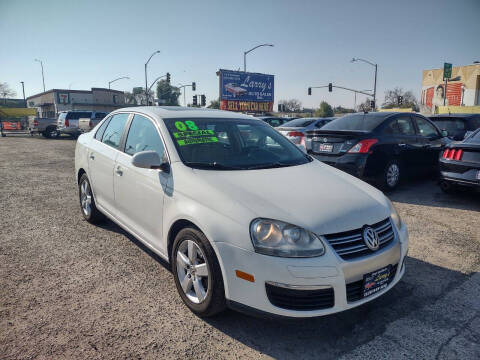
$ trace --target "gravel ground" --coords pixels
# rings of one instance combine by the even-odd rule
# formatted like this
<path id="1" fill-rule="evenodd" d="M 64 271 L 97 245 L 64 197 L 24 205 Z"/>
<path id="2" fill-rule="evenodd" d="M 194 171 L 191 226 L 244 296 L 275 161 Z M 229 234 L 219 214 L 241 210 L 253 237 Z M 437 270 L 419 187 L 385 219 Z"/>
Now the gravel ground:
<path id="1" fill-rule="evenodd" d="M 67 138 L 55 140 L 11 136 L 0 140 L 0 359 L 40 359 L 77 358 L 100 359 L 138 358 L 227 359 L 255 358 L 330 359 L 341 358 L 390 359 L 400 358 L 447 359 L 480 359 L 480 197 L 470 192 L 454 196 L 444 195 L 431 180 L 417 181 L 404 186 L 390 196 L 410 230 L 410 249 L 405 278 L 386 295 L 361 307 L 340 314 L 315 319 L 284 322 L 263 320 L 228 311 L 221 317 L 205 320 L 195 317 L 181 302 L 167 266 L 132 237 L 110 222 L 98 228 L 83 221 L 78 204 L 73 162 L 75 142 Z"/>

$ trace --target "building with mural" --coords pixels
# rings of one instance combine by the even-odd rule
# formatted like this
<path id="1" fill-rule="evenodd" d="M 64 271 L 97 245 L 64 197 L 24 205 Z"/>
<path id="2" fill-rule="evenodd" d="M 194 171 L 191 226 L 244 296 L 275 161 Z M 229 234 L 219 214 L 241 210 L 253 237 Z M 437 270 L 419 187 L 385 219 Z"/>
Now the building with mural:
<path id="1" fill-rule="evenodd" d="M 476 106 L 480 105 L 480 63 L 475 63 L 471 65 L 453 67 L 452 70 L 451 80 L 446 85 L 443 76 L 443 69 L 424 70 L 422 81 L 421 104 L 425 112 L 435 113 L 439 106 Z"/>
<path id="2" fill-rule="evenodd" d="M 103 88 L 93 88 L 90 90 L 79 90 L 53 89 L 45 92 L 30 96 L 26 99 L 28 108 L 37 108 L 39 117 L 53 118 L 58 116 L 58 112 L 70 110 L 90 110 L 95 111 L 110 112 L 118 108 L 125 107 L 125 97 L 124 92 L 120 91 Z"/>

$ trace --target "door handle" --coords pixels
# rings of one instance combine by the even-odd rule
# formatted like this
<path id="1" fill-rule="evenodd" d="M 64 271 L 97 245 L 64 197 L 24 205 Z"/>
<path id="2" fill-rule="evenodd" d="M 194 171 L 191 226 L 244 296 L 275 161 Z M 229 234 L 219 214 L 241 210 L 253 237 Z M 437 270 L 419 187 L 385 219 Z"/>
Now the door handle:
<path id="1" fill-rule="evenodd" d="M 123 171 L 122 171 L 120 166 L 118 167 L 117 167 L 116 171 L 115 171 L 118 176 L 122 176 L 123 175 Z"/>
<path id="2" fill-rule="evenodd" d="M 94 160 L 95 158 L 95 157 L 92 152 L 89 157 L 90 157 L 91 160 Z"/>
<path id="3" fill-rule="evenodd" d="M 403 147 L 407 146 L 406 145 L 405 143 L 401 143 L 399 144 L 398 145 L 398 146 Z"/>

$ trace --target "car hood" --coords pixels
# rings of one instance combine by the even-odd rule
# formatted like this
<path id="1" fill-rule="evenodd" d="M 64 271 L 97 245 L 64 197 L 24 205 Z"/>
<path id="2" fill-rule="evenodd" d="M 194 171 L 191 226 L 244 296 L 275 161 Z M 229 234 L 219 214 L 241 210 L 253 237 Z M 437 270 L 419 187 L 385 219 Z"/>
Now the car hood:
<path id="1" fill-rule="evenodd" d="M 261 217 L 279 220 L 303 227 L 318 234 L 326 234 L 340 232 L 359 228 L 367 224 L 373 224 L 390 216 L 389 204 L 383 193 L 362 181 L 330 166 L 315 160 L 307 164 L 280 168 L 239 171 L 220 171 L 191 169 L 181 165 L 185 174 L 180 174 L 182 181 L 176 183 L 176 189 L 191 198 L 247 226 L 254 218 Z"/>

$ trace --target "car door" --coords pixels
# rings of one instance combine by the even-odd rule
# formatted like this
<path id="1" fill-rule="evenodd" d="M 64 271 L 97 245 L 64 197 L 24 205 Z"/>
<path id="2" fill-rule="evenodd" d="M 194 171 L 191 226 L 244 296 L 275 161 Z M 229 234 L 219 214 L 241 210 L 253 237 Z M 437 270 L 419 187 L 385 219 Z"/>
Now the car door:
<path id="1" fill-rule="evenodd" d="M 422 172 L 430 172 L 438 166 L 438 160 L 439 154 L 443 147 L 442 136 L 436 127 L 423 117 L 417 115 L 413 115 L 419 140 L 423 146 L 419 158 L 421 162 Z"/>
<path id="2" fill-rule="evenodd" d="M 108 212 L 113 215 L 115 211 L 114 204 L 113 179 L 113 174 L 116 158 L 118 154 L 124 128 L 129 116 L 127 113 L 120 113 L 114 115 L 105 121 L 96 133 L 90 144 L 88 155 L 88 159 L 89 177 L 94 194 L 96 203 Z"/>
<path id="3" fill-rule="evenodd" d="M 396 149 L 401 159 L 401 161 L 404 167 L 409 173 L 413 174 L 419 170 L 421 164 L 418 158 L 422 148 L 422 145 L 417 136 L 415 130 L 412 120 L 409 114 L 401 114 L 395 117 L 397 125 L 397 133 L 395 137 L 397 141 L 397 145 Z"/>
<path id="4" fill-rule="evenodd" d="M 132 119 L 127 133 L 123 152 L 119 153 L 115 164 L 113 185 L 114 189 L 116 210 L 120 221 L 126 225 L 135 234 L 161 251 L 166 253 L 166 249 L 161 248 L 163 216 L 164 191 L 171 175 L 158 170 L 139 168 L 132 165 L 132 158 L 137 152 L 151 150 L 156 151 L 162 159 L 167 156 L 162 138 L 153 120 L 145 116 L 135 114 Z"/>

